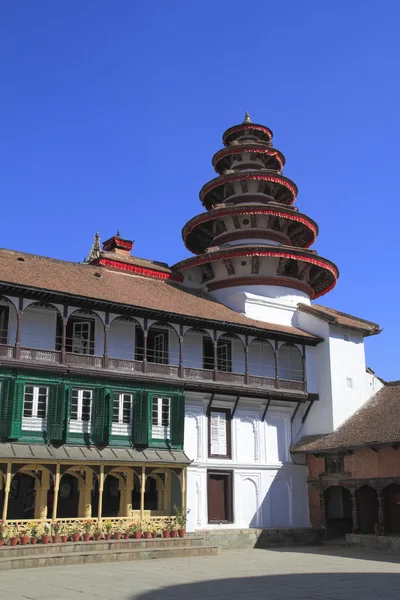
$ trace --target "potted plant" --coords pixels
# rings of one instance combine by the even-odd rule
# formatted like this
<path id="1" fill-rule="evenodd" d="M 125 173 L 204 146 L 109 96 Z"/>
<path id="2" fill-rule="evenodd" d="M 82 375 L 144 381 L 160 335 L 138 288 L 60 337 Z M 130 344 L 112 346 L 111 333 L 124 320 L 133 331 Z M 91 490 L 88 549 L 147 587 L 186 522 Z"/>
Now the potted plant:
<path id="1" fill-rule="evenodd" d="M 142 535 L 142 530 L 141 523 L 138 521 L 132 523 L 131 528 L 130 528 L 133 534 L 134 539 L 141 539 Z"/>
<path id="2" fill-rule="evenodd" d="M 171 524 L 170 520 L 166 520 L 163 527 L 162 532 L 163 539 L 164 538 L 168 538 L 170 537 L 171 529 Z"/>
<path id="3" fill-rule="evenodd" d="M 54 543 L 58 543 L 60 538 L 60 536 L 61 524 L 57 521 L 53 521 L 51 526 L 52 534 L 52 542 Z"/>
<path id="4" fill-rule="evenodd" d="M 106 520 L 103 525 L 105 530 L 104 537 L 106 540 L 110 540 L 111 538 L 112 531 L 113 525 L 111 521 L 110 520 Z"/>
<path id="5" fill-rule="evenodd" d="M 34 522 L 29 523 L 30 531 L 30 543 L 34 545 L 35 544 L 36 544 L 40 535 L 38 523 Z"/>
<path id="6" fill-rule="evenodd" d="M 6 523 L 2 520 L 0 520 L 0 546 L 4 546 L 3 545 L 5 541 L 8 537 L 8 529 Z"/>
<path id="7" fill-rule="evenodd" d="M 155 523 L 151 525 L 151 537 L 156 539 L 160 532 L 160 526 L 156 523 Z"/>
<path id="8" fill-rule="evenodd" d="M 171 519 L 170 524 L 170 537 L 173 538 L 177 538 L 178 536 L 178 527 L 179 527 L 177 522 L 175 519 Z"/>
<path id="9" fill-rule="evenodd" d="M 7 536 L 9 541 L 9 545 L 12 546 L 16 546 L 18 543 L 18 531 L 16 527 L 17 526 L 12 525 L 8 527 Z"/>
<path id="10" fill-rule="evenodd" d="M 375 523 L 374 526 L 374 532 L 376 536 L 380 536 L 381 535 L 381 531 L 378 523 Z"/>
<path id="11" fill-rule="evenodd" d="M 93 527 L 93 523 L 91 519 L 85 519 L 82 524 L 83 532 L 82 537 L 85 542 L 89 541 Z"/>
<path id="12" fill-rule="evenodd" d="M 76 522 L 72 524 L 70 528 L 71 537 L 73 542 L 77 542 L 80 540 L 81 534 L 81 526 L 79 522 Z"/>
<path id="13" fill-rule="evenodd" d="M 41 535 L 41 540 L 43 544 L 48 544 L 50 541 L 51 537 L 50 532 L 51 534 L 51 525 L 50 527 L 49 523 L 45 523 L 43 530 L 42 537 Z"/>
<path id="14" fill-rule="evenodd" d="M 103 529 L 100 521 L 96 521 L 93 528 L 93 537 L 94 541 L 100 541 Z"/>
<path id="15" fill-rule="evenodd" d="M 186 513 L 183 509 L 179 509 L 175 504 L 174 508 L 176 521 L 178 526 L 178 534 L 181 538 L 185 537 L 186 532 L 186 528 L 187 516 L 191 510 L 187 510 Z"/>
<path id="16" fill-rule="evenodd" d="M 68 528 L 66 524 L 62 524 L 60 528 L 60 538 L 62 543 L 66 543 L 68 541 L 69 535 Z"/>
<path id="17" fill-rule="evenodd" d="M 113 533 L 113 536 L 115 540 L 120 540 L 122 536 L 123 532 L 123 525 L 122 527 L 120 523 L 117 523 L 115 526 Z"/>
<path id="18" fill-rule="evenodd" d="M 127 524 L 126 522 L 124 529 L 123 536 L 125 540 L 129 539 L 131 535 L 131 524 L 129 521 Z"/>
<path id="19" fill-rule="evenodd" d="M 142 527 L 143 531 L 143 537 L 146 539 L 150 539 L 151 537 L 152 532 L 151 531 L 151 526 L 150 522 L 144 522 Z"/>
<path id="20" fill-rule="evenodd" d="M 29 542 L 30 537 L 30 533 L 29 529 L 25 528 L 19 532 L 19 536 L 20 544 L 23 545 L 27 545 Z"/>

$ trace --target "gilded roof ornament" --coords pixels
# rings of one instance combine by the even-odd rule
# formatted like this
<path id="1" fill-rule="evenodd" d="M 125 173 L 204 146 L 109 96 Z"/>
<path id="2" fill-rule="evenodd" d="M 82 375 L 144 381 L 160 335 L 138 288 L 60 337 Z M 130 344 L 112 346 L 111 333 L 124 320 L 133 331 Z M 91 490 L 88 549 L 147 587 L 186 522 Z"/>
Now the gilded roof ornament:
<path id="1" fill-rule="evenodd" d="M 246 111 L 245 116 L 243 123 L 252 123 L 250 116 L 248 111 Z"/>
<path id="2" fill-rule="evenodd" d="M 101 252 L 101 248 L 100 237 L 98 232 L 96 232 L 89 254 L 87 258 L 86 262 L 90 262 L 95 259 L 100 257 Z"/>

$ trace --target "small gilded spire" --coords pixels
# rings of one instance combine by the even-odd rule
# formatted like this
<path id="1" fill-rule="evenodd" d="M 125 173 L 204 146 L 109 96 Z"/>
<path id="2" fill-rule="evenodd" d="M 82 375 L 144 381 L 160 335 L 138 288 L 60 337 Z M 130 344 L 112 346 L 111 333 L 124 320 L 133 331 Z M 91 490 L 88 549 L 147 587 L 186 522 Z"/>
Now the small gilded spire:
<path id="1" fill-rule="evenodd" d="M 252 123 L 250 116 L 248 111 L 246 111 L 245 116 L 243 123 Z"/>
<path id="2" fill-rule="evenodd" d="M 121 237 L 120 232 L 120 231 L 118 228 L 116 235 L 116 237 Z"/>
<path id="3" fill-rule="evenodd" d="M 100 257 L 101 251 L 100 237 L 98 232 L 96 232 L 89 254 L 86 260 L 86 262 L 90 262 L 95 259 Z"/>

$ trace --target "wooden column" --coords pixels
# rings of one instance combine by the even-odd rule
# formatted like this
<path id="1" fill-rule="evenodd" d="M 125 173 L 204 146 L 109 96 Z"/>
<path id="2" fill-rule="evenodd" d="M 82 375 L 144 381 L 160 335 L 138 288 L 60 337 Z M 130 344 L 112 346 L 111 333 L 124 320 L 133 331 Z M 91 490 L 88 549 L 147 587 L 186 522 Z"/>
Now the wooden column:
<path id="1" fill-rule="evenodd" d="M 36 477 L 35 480 L 35 499 L 34 514 L 34 518 L 39 520 L 43 520 L 47 519 L 48 515 L 47 498 L 50 485 L 50 473 L 46 470 L 41 470 L 40 473 L 41 474 L 40 478 Z"/>
<path id="2" fill-rule="evenodd" d="M 145 468 L 146 467 L 142 466 L 141 479 L 141 485 L 140 506 L 140 520 L 142 524 L 144 520 L 144 512 L 145 504 L 144 506 L 145 487 L 146 477 Z"/>
<path id="3" fill-rule="evenodd" d="M 21 327 L 23 316 L 23 298 L 19 298 L 19 307 L 17 313 L 17 324 L 16 331 L 15 352 L 15 358 L 18 359 L 20 358 L 20 345 L 21 331 Z"/>
<path id="4" fill-rule="evenodd" d="M 78 489 L 79 491 L 78 517 L 83 518 L 90 518 L 92 514 L 91 496 L 93 488 L 93 473 L 85 470 L 85 478 L 80 477 Z"/>
<path id="5" fill-rule="evenodd" d="M 144 317 L 143 338 L 143 362 L 142 369 L 144 373 L 147 372 L 147 353 L 148 333 L 148 319 Z"/>
<path id="6" fill-rule="evenodd" d="M 102 515 L 103 493 L 104 487 L 104 465 L 100 465 L 99 484 L 98 508 L 98 519 L 101 523 Z"/>
<path id="7" fill-rule="evenodd" d="M 381 489 L 377 489 L 378 507 L 378 523 L 381 534 L 385 533 L 384 532 L 385 520 L 384 507 L 383 490 Z"/>
<path id="8" fill-rule="evenodd" d="M 59 495 L 60 477 L 60 464 L 56 464 L 56 470 L 54 486 L 54 498 L 53 503 L 52 518 L 53 522 L 57 517 L 58 499 Z"/>
<path id="9" fill-rule="evenodd" d="M 352 531 L 353 533 L 357 533 L 359 529 L 359 511 L 358 500 L 355 488 L 350 489 L 352 504 Z"/>
<path id="10" fill-rule="evenodd" d="M 109 314 L 108 310 L 105 314 L 104 333 L 104 342 L 103 363 L 103 367 L 108 370 L 108 346 L 109 324 Z"/>
<path id="11" fill-rule="evenodd" d="M 122 486 L 120 481 L 120 494 L 119 517 L 130 517 L 132 509 L 132 502 L 133 480 L 133 472 L 128 470 L 126 473 L 126 477 Z"/>
<path id="12" fill-rule="evenodd" d="M 325 490 L 320 490 L 319 494 L 320 498 L 320 502 L 321 516 L 322 526 L 325 531 L 325 539 L 327 536 L 327 505 L 325 493 Z"/>
<path id="13" fill-rule="evenodd" d="M 183 346 L 184 340 L 183 329 L 183 325 L 180 325 L 179 342 L 179 377 L 183 378 L 184 376 L 183 353 Z"/>
<path id="14" fill-rule="evenodd" d="M 275 343 L 274 358 L 275 356 L 275 387 L 278 389 L 280 386 L 279 377 L 278 372 L 279 374 L 279 353 L 278 355 L 279 349 L 278 344 L 278 340 L 276 340 Z"/>
<path id="15" fill-rule="evenodd" d="M 306 366 L 306 349 L 304 343 L 302 346 L 302 353 L 303 373 L 303 391 L 306 392 L 307 390 L 307 385 Z"/>
<path id="16" fill-rule="evenodd" d="M 245 345 L 244 349 L 245 353 L 245 384 L 249 384 L 249 347 L 248 336 L 246 333 L 245 338 Z"/>
<path id="17" fill-rule="evenodd" d="M 217 381 L 218 377 L 218 341 L 217 332 L 215 329 L 213 332 L 214 339 L 213 340 L 214 366 L 214 370 L 213 377 L 214 381 Z"/>
<path id="18" fill-rule="evenodd" d="M 64 304 L 64 310 L 62 322 L 62 331 L 61 352 L 61 363 L 66 363 L 66 356 L 67 334 L 68 312 L 68 306 Z"/>
<path id="19" fill-rule="evenodd" d="M 6 476 L 5 487 L 4 499 L 2 516 L 2 520 L 5 521 L 7 520 L 7 516 L 8 506 L 10 487 L 11 487 L 12 463 L 8 463 L 7 466 Z"/>

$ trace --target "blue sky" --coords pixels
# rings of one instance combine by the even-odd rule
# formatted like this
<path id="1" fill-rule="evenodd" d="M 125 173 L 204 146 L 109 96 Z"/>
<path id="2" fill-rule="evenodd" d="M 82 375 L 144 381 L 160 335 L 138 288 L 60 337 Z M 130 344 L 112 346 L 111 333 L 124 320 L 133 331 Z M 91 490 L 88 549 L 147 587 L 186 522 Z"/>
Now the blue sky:
<path id="1" fill-rule="evenodd" d="M 21 0 L 1 3 L 0 12 L 1 93 L 0 98 L 0 189 L 3 211 L 0 246 L 76 261 L 84 259 L 97 229 L 104 241 L 119 228 L 123 236 L 135 240 L 135 255 L 173 263 L 189 255 L 180 239 L 183 224 L 202 209 L 197 195 L 201 186 L 214 176 L 210 158 L 221 146 L 221 135 L 227 127 L 242 121 L 246 109 L 254 120 L 273 128 L 275 146 L 287 156 L 286 174 L 300 187 L 296 206 L 317 221 L 321 231 L 314 249 L 338 264 L 341 274 L 337 288 L 319 301 L 324 304 L 380 323 L 384 333 L 367 341 L 367 364 L 385 379 L 400 379 L 397 343 L 399 282 L 398 243 L 400 213 L 396 174 L 399 160 L 400 118 L 399 50 L 398 29 L 400 6 L 395 0 L 357 2 L 306 0 L 242 2 L 211 1 L 71 0 L 67 2 Z"/>

